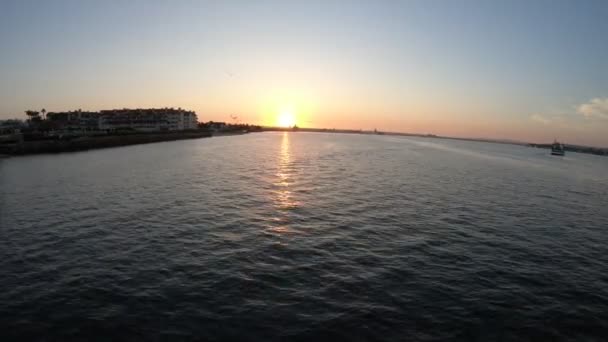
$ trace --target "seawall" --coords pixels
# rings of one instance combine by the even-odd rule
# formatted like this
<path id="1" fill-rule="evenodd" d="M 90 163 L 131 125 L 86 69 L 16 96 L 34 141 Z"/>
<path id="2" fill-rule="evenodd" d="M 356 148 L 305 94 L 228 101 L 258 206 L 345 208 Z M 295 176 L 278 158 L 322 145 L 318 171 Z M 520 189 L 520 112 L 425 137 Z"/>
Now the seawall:
<path id="1" fill-rule="evenodd" d="M 186 132 L 173 132 L 151 133 L 113 135 L 76 137 L 69 139 L 51 139 L 28 141 L 22 141 L 12 144 L 3 146 L 1 153 L 13 155 L 38 154 L 41 153 L 55 153 L 87 150 L 150 143 L 158 142 L 211 137 L 211 133 L 207 132 L 188 131 Z"/>

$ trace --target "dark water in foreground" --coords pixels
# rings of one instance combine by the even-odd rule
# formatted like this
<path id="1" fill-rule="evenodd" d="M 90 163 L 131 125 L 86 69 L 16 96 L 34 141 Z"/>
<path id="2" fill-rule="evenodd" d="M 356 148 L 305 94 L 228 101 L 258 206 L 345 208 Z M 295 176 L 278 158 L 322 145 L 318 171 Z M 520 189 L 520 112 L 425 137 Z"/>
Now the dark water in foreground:
<path id="1" fill-rule="evenodd" d="M 379 136 L 267 133 L 250 135 L 152 144 L 68 154 L 0 159 L 0 336 L 2 340 L 181 340 L 311 340 L 321 338 L 339 340 L 603 340 L 608 334 L 608 158 L 571 153 L 563 158 L 549 156 L 546 150 L 506 145 Z"/>

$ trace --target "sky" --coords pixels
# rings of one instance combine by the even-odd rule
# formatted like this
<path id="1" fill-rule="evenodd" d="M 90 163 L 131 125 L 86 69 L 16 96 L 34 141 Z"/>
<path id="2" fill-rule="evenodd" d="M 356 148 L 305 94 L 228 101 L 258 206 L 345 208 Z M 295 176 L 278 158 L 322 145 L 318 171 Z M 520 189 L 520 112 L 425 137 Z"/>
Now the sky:
<path id="1" fill-rule="evenodd" d="M 554 138 L 573 144 L 608 146 L 608 1 L 571 0 L 483 1 L 363 1 L 349 0 L 251 1 L 56 0 L 50 1 L 0 0 L 0 119 L 25 118 L 25 109 L 54 111 L 122 108 L 179 107 L 197 111 L 200 121 L 237 121 L 275 126 L 286 113 L 292 113 L 299 127 L 312 127 L 395 131 L 465 137 L 508 139 L 536 142 L 552 142 Z"/>

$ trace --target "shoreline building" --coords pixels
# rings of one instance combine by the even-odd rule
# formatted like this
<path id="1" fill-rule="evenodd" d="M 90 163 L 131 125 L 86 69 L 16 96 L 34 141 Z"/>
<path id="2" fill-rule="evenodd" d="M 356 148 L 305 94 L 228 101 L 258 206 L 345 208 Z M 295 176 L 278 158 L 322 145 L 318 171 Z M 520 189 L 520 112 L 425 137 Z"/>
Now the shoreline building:
<path id="1" fill-rule="evenodd" d="M 51 123 L 53 128 L 63 130 L 95 131 L 100 129 L 99 128 L 98 122 L 99 120 L 97 112 L 90 112 L 78 110 L 77 111 L 61 112 L 51 112 L 47 113 L 47 120 Z"/>
<path id="2" fill-rule="evenodd" d="M 104 131 L 131 130 L 145 132 L 190 130 L 197 129 L 198 119 L 195 111 L 188 111 L 180 108 L 176 109 L 172 108 L 154 108 L 152 109 L 122 109 L 102 110 L 98 112 L 84 112 L 80 110 L 65 112 L 51 112 L 47 113 L 47 118 L 53 125 L 55 129 L 64 130 L 91 131 Z"/>
<path id="3" fill-rule="evenodd" d="M 15 134 L 17 134 L 21 132 L 21 130 L 27 127 L 26 123 L 24 121 L 16 119 L 9 119 L 7 120 L 0 120 L 0 135 Z"/>

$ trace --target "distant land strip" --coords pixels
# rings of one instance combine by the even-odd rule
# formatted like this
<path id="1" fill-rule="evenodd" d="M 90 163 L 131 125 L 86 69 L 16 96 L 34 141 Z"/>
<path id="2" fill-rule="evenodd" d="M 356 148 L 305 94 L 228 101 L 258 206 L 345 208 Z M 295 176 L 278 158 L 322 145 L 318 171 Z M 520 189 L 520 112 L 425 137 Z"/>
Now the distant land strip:
<path id="1" fill-rule="evenodd" d="M 538 143 L 531 143 L 505 139 L 464 138 L 462 137 L 456 137 L 442 136 L 431 134 L 422 134 L 399 132 L 377 131 L 346 129 L 309 128 L 301 128 L 295 127 L 291 128 L 279 127 L 262 127 L 263 131 L 315 132 L 322 133 L 337 133 L 354 134 L 377 135 L 403 136 L 412 137 L 418 137 L 442 139 L 479 142 L 518 145 L 538 148 L 551 149 L 552 143 L 546 143 L 540 144 Z M 607 156 L 608 156 L 608 148 L 576 145 L 564 144 L 565 151 Z"/>

